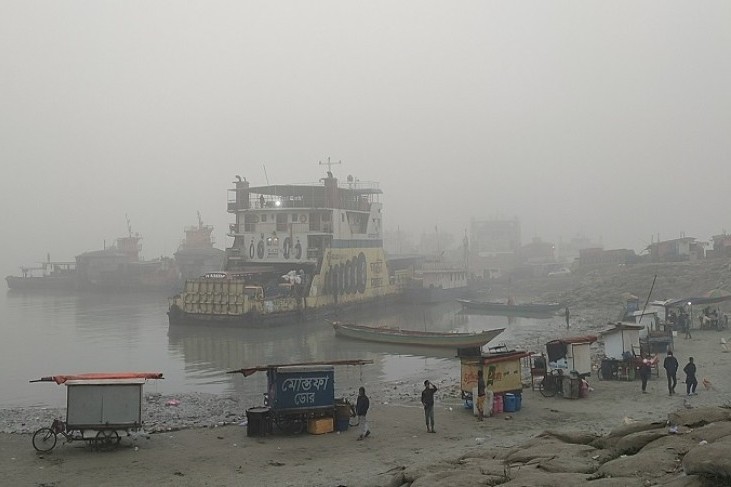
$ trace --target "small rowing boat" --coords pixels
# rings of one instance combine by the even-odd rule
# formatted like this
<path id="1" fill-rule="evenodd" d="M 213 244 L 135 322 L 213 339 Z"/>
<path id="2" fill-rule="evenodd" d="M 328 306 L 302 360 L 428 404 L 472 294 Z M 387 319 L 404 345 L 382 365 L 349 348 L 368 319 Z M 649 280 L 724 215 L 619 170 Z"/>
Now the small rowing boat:
<path id="1" fill-rule="evenodd" d="M 495 313 L 515 314 L 525 313 L 532 314 L 551 314 L 557 312 L 562 308 L 562 304 L 558 303 L 533 303 L 511 304 L 498 302 L 482 301 L 463 299 L 456 300 L 463 305 L 463 309 Z"/>
<path id="2" fill-rule="evenodd" d="M 463 348 L 480 347 L 488 343 L 505 330 L 503 328 L 486 330 L 479 332 L 458 333 L 454 332 L 435 332 L 406 330 L 384 327 L 373 327 L 340 322 L 332 322 L 336 335 L 355 339 L 378 342 L 408 345 L 440 347 Z"/>

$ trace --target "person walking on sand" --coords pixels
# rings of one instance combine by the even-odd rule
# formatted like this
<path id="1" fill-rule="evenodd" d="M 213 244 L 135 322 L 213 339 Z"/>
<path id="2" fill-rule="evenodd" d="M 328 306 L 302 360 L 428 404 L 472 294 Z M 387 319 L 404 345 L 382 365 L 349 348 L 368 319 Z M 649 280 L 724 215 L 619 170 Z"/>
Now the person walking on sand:
<path id="1" fill-rule="evenodd" d="M 359 387 L 359 394 L 356 403 L 356 414 L 358 417 L 359 423 L 361 426 L 361 433 L 358 438 L 358 440 L 362 440 L 370 435 L 370 431 L 367 420 L 367 414 L 369 407 L 369 399 L 366 394 L 364 387 Z"/>
<path id="2" fill-rule="evenodd" d="M 485 399 L 485 383 L 483 375 L 483 371 L 478 369 L 477 388 L 477 403 L 478 417 L 478 421 L 483 421 L 484 417 Z"/>
<path id="3" fill-rule="evenodd" d="M 669 395 L 674 395 L 677 382 L 676 374 L 679 366 L 677 359 L 674 356 L 672 350 L 668 350 L 667 355 L 664 360 L 663 366 L 666 371 L 668 386 Z"/>
<path id="4" fill-rule="evenodd" d="M 431 433 L 435 433 L 434 426 L 434 395 L 438 388 L 428 380 L 424 380 L 424 384 L 425 388 L 422 392 L 421 399 L 424 408 L 427 431 Z"/>
<path id="5" fill-rule="evenodd" d="M 696 390 L 697 384 L 698 384 L 696 376 L 696 366 L 693 357 L 689 357 L 689 361 L 683 369 L 686 375 L 686 387 L 688 396 L 697 395 Z"/>
<path id="6" fill-rule="evenodd" d="M 639 373 L 642 385 L 642 393 L 647 393 L 646 389 L 647 387 L 648 380 L 651 374 L 651 364 L 649 355 L 646 355 L 646 357 L 642 359 L 642 361 L 639 367 Z"/>

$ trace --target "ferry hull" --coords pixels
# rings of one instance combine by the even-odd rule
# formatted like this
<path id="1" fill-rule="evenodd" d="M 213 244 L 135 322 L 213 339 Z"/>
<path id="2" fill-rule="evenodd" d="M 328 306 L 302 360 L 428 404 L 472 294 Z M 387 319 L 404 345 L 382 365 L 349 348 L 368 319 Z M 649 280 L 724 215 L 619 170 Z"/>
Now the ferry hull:
<path id="1" fill-rule="evenodd" d="M 75 288 L 75 279 L 73 276 L 69 277 L 28 277 L 8 276 L 6 279 L 9 289 L 16 291 L 41 291 L 45 290 L 52 291 L 73 291 Z"/>
<path id="2" fill-rule="evenodd" d="M 318 273 L 308 278 L 310 288 L 302 287 L 299 297 L 296 292 L 292 295 L 272 297 L 246 292 L 252 287 L 243 281 L 224 279 L 200 278 L 186 281 L 185 291 L 171 299 L 168 315 L 170 325 L 187 324 L 250 327 L 284 324 L 328 317 L 350 311 L 356 311 L 366 305 L 379 304 L 385 305 L 399 300 L 404 288 L 395 283 L 400 280 L 390 276 L 383 249 L 378 248 L 357 249 L 329 249 L 325 253 Z"/>

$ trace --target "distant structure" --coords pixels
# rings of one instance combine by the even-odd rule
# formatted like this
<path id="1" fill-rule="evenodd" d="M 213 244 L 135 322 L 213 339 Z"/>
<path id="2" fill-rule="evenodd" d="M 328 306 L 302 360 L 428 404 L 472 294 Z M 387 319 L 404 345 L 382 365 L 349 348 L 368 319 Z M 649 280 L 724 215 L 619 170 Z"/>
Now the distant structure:
<path id="1" fill-rule="evenodd" d="M 581 250 L 592 248 L 603 248 L 602 243 L 593 242 L 589 237 L 578 235 L 571 238 L 568 242 L 564 242 L 561 238 L 556 246 L 556 260 L 559 262 L 569 264 L 573 263 L 579 259 Z"/>
<path id="2" fill-rule="evenodd" d="M 682 237 L 674 239 L 652 243 L 646 248 L 651 262 L 672 262 L 693 261 L 705 258 L 705 242 L 698 242 L 696 238 L 683 236 Z"/>
<path id="3" fill-rule="evenodd" d="M 519 250 L 519 265 L 513 274 L 517 277 L 539 277 L 548 275 L 548 273 L 559 269 L 561 266 L 556 260 L 556 251 L 555 244 L 543 241 L 540 237 L 534 237 L 531 242 L 522 246 Z"/>
<path id="4" fill-rule="evenodd" d="M 727 258 L 731 257 L 731 236 L 724 231 L 724 233 L 719 235 L 712 236 L 712 249 L 709 249 L 706 253 L 706 258 Z"/>
<path id="5" fill-rule="evenodd" d="M 601 248 L 586 248 L 579 251 L 579 257 L 578 261 L 579 267 L 595 266 L 600 265 L 628 265 L 638 262 L 638 257 L 634 250 L 628 249 L 617 249 L 605 250 Z"/>
<path id="6" fill-rule="evenodd" d="M 511 273 L 518 263 L 519 252 L 521 245 L 521 226 L 518 219 L 506 220 L 479 220 L 472 218 L 470 228 L 470 235 L 469 268 L 471 273 L 477 276 L 488 278 L 498 277 Z"/>

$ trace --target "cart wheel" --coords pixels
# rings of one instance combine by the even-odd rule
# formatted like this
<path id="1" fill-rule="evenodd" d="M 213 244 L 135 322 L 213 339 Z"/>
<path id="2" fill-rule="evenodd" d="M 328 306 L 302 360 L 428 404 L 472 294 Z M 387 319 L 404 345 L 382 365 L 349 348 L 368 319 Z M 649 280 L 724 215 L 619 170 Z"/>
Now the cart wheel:
<path id="1" fill-rule="evenodd" d="M 556 395 L 557 391 L 556 383 L 552 380 L 548 380 L 544 379 L 541 383 L 539 387 L 539 392 L 545 397 L 552 397 Z"/>
<path id="2" fill-rule="evenodd" d="M 104 451 L 108 451 L 113 449 L 117 447 L 121 440 L 119 435 L 116 430 L 100 430 L 96 436 L 96 446 L 98 450 Z"/>
<path id="3" fill-rule="evenodd" d="M 290 435 L 299 434 L 303 432 L 305 428 L 305 424 L 304 420 L 300 417 L 286 417 L 278 418 L 276 422 L 277 427 L 282 433 Z"/>
<path id="4" fill-rule="evenodd" d="M 45 427 L 41 428 L 35 432 L 32 439 L 32 443 L 35 449 L 40 452 L 47 452 L 51 450 L 55 447 L 57 440 L 56 435 L 51 428 Z"/>

